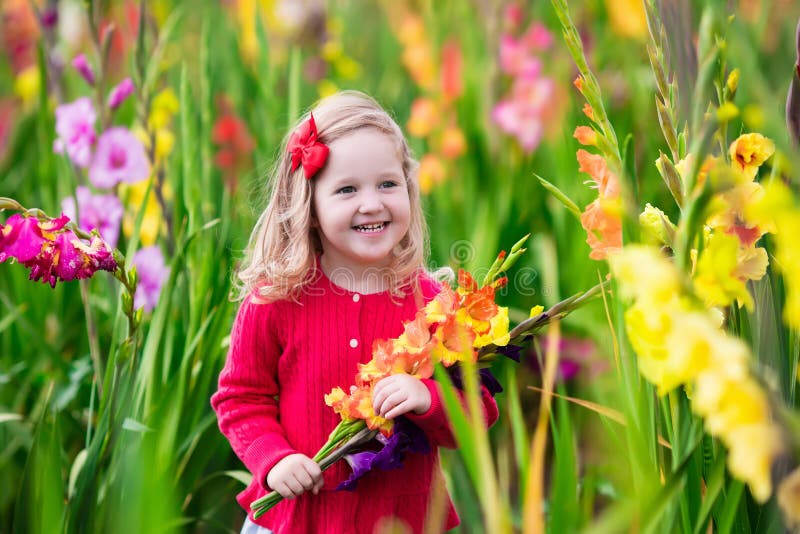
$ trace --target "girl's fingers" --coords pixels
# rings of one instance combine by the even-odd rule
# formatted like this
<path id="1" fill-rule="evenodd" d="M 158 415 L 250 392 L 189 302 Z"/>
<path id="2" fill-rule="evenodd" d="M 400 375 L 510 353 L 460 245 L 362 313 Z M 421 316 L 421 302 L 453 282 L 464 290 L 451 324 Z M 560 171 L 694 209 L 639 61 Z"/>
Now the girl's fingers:
<path id="1" fill-rule="evenodd" d="M 380 407 L 380 413 L 381 417 L 386 417 L 390 411 L 398 406 L 402 403 L 407 399 L 407 395 L 402 391 L 396 391 L 389 395 L 383 402 Z"/>
<path id="2" fill-rule="evenodd" d="M 304 470 L 300 470 L 294 473 L 294 477 L 301 486 L 304 492 L 310 490 L 313 486 L 314 482 L 311 476 Z"/>
<path id="3" fill-rule="evenodd" d="M 409 401 L 405 400 L 387 412 L 384 418 L 388 419 L 392 419 L 401 415 L 403 415 L 411 410 Z"/>

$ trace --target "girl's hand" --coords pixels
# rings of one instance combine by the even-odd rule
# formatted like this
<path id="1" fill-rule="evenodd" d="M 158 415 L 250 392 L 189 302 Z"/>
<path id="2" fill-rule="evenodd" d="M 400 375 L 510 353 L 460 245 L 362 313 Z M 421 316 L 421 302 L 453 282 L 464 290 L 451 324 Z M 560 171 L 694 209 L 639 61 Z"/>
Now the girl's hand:
<path id="1" fill-rule="evenodd" d="M 292 499 L 299 496 L 308 491 L 316 495 L 322 487 L 324 483 L 320 466 L 306 455 L 298 453 L 286 456 L 273 466 L 267 476 L 266 482 L 268 487 L 276 491 L 286 499 Z"/>
<path id="2" fill-rule="evenodd" d="M 419 379 L 407 374 L 398 374 L 384 378 L 377 383 L 373 390 L 373 408 L 376 414 L 387 419 L 393 419 L 399 416 L 412 411 L 417 414 L 425 413 L 430 408 L 431 398 L 429 390 Z"/>

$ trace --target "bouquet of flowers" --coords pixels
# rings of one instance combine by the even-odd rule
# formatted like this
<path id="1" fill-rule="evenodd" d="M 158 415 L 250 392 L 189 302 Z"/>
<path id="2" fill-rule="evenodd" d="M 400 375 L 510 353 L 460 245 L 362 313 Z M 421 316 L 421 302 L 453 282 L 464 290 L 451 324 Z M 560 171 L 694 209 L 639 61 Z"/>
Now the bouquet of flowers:
<path id="1" fill-rule="evenodd" d="M 403 333 L 395 339 L 375 340 L 372 361 L 360 365 L 349 392 L 337 387 L 325 396 L 325 403 L 343 418 L 330 435 L 328 441 L 313 458 L 324 471 L 339 459 L 346 458 L 354 473 L 336 489 L 352 489 L 360 478 L 373 468 L 388 469 L 400 467 L 406 452 L 428 453 L 431 447 L 421 430 L 404 418 L 385 419 L 374 412 L 372 399 L 373 388 L 380 380 L 394 374 L 405 373 L 420 379 L 431 378 L 437 365 L 445 366 L 456 387 L 461 383 L 458 363 L 469 362 L 478 365 L 481 383 L 493 395 L 503 390 L 488 368 L 499 354 L 518 361 L 523 342 L 551 320 L 566 315 L 598 292 L 600 286 L 561 302 L 546 312 L 539 306 L 532 309 L 531 317 L 510 331 L 508 309 L 495 303 L 496 290 L 507 284 L 507 278 L 502 276 L 517 260 L 524 251 L 525 236 L 514 245 L 508 254 L 500 252 L 480 285 L 469 272 L 460 269 L 455 289 L 444 283 L 440 292 L 420 310 L 412 320 L 405 323 Z M 251 504 L 255 517 L 259 517 L 282 500 L 282 496 L 274 491 Z M 381 444 L 380 450 L 355 452 L 374 439 Z"/>

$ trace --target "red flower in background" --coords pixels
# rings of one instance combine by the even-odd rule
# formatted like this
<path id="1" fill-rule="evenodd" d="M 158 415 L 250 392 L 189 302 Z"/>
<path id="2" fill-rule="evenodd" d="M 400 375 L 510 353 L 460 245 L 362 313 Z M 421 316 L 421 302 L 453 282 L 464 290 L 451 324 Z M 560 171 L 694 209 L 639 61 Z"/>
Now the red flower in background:
<path id="1" fill-rule="evenodd" d="M 236 190 L 238 173 L 252 163 L 250 157 L 255 146 L 252 136 L 248 132 L 246 125 L 235 112 L 229 100 L 224 96 L 219 96 L 216 102 L 218 113 L 218 117 L 213 127 L 212 134 L 212 140 L 219 148 L 215 156 L 215 164 L 222 171 L 224 180 L 226 185 L 233 194 Z"/>

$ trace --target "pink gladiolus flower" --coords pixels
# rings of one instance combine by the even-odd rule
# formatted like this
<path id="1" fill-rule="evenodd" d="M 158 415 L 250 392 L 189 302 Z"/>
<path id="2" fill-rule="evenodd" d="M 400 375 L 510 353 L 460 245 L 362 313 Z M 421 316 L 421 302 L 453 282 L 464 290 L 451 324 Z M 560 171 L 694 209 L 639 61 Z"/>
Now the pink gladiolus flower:
<path id="1" fill-rule="evenodd" d="M 84 54 L 80 54 L 74 58 L 71 64 L 87 82 L 90 85 L 94 85 L 95 81 L 95 76 L 93 70 L 87 60 Z"/>
<path id="2" fill-rule="evenodd" d="M 150 164 L 141 141 L 124 127 L 113 127 L 104 132 L 100 137 L 97 143 L 96 152 L 89 171 L 89 177 L 93 185 L 100 188 L 110 188 L 121 182 L 134 183 L 147 178 L 150 172 Z"/>
<path id="3" fill-rule="evenodd" d="M 82 168 L 88 167 L 91 160 L 91 150 L 96 138 L 94 123 L 96 119 L 96 114 L 89 97 L 82 97 L 71 103 L 65 104 L 55 108 L 57 138 L 54 143 L 53 149 L 57 154 L 66 152 L 71 161 Z"/>
<path id="4" fill-rule="evenodd" d="M 116 247 L 118 239 L 120 224 L 124 213 L 124 209 L 119 199 L 114 194 L 102 195 L 93 195 L 88 187 L 78 186 L 76 191 L 77 203 L 79 218 L 76 214 L 75 198 L 67 197 L 62 202 L 62 211 L 72 220 L 77 220 L 79 227 L 88 232 L 96 228 L 100 234 L 111 247 Z"/>
<path id="5" fill-rule="evenodd" d="M 114 110 L 119 107 L 126 98 L 133 92 L 135 88 L 131 79 L 129 78 L 125 78 L 110 91 L 107 104 L 110 109 Z"/>
<path id="6" fill-rule="evenodd" d="M 528 45 L 521 39 L 518 40 L 509 35 L 502 35 L 500 43 L 500 65 L 503 72 L 512 76 L 523 75 L 534 77 L 538 75 L 541 69 L 541 63 L 539 59 L 531 54 Z"/>
<path id="7" fill-rule="evenodd" d="M 6 225 L 0 225 L 0 262 L 4 262 L 9 258 L 13 258 L 22 263 L 32 260 L 39 254 L 45 241 L 37 219 L 32 217 L 25 217 L 16 213 L 9 218 Z"/>
<path id="8" fill-rule="evenodd" d="M 169 269 L 166 265 L 161 250 L 158 246 L 151 246 L 140 249 L 134 256 L 132 262 L 136 267 L 139 281 L 134 299 L 134 308 L 143 306 L 145 311 L 152 311 L 159 301 L 161 289 L 169 276 Z"/>
<path id="9" fill-rule="evenodd" d="M 522 37 L 525 43 L 533 50 L 542 51 L 548 49 L 552 44 L 554 40 L 552 33 L 542 24 L 539 22 L 535 22 L 529 27 L 527 31 Z"/>
<path id="10" fill-rule="evenodd" d="M 498 102 L 492 112 L 492 118 L 505 133 L 515 136 L 525 152 L 530 153 L 534 151 L 541 140 L 544 130 L 544 117 L 555 93 L 555 87 L 552 79 L 536 76 L 525 76 L 516 79 L 509 97 Z"/>
<path id="11" fill-rule="evenodd" d="M 25 217 L 18 214 L 9 218 L 6 225 L 0 225 L 0 263 L 11 257 L 31 269 L 29 279 L 35 281 L 41 280 L 54 288 L 58 280 L 65 281 L 88 278 L 98 270 L 112 271 L 117 268 L 111 249 L 101 238 L 95 236 L 88 246 L 72 232 L 63 228 L 69 220 L 65 215 L 51 221 L 40 221 L 33 217 Z"/>

